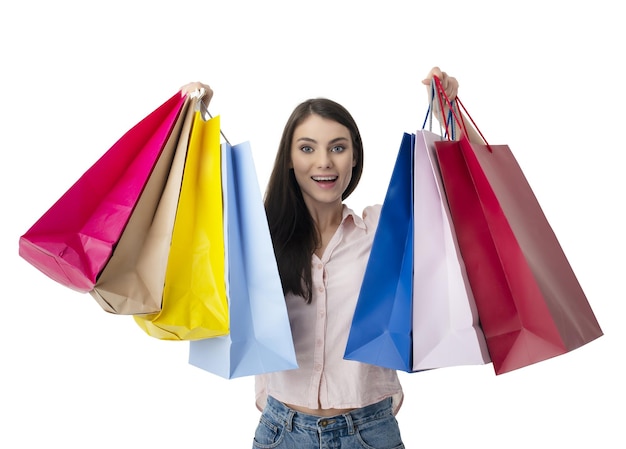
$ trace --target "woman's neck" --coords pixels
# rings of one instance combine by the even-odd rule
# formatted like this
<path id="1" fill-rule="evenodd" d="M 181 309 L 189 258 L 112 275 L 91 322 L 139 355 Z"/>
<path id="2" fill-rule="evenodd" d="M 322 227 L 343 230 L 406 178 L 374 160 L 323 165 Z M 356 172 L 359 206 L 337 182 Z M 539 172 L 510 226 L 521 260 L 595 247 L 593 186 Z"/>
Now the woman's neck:
<path id="1" fill-rule="evenodd" d="M 322 233 L 330 229 L 335 230 L 341 222 L 343 217 L 343 203 L 336 203 L 322 207 L 309 208 L 309 212 L 319 232 Z"/>
<path id="2" fill-rule="evenodd" d="M 343 216 L 343 206 L 342 202 L 337 204 L 329 205 L 329 207 L 317 208 L 310 211 L 312 217 L 319 235 L 320 240 L 316 249 L 315 250 L 315 254 L 321 259 L 327 246 L 341 223 Z"/>

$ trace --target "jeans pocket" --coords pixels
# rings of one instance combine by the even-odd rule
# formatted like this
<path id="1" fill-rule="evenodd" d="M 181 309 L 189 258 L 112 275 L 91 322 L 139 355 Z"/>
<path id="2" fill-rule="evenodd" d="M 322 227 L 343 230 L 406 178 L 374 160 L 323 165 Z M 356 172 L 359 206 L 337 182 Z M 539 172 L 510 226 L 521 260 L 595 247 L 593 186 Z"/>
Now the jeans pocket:
<path id="1" fill-rule="evenodd" d="M 276 423 L 264 415 L 262 415 L 256 430 L 253 443 L 253 448 L 266 449 L 276 448 L 281 443 L 284 430 L 284 426 L 282 424 Z"/>
<path id="2" fill-rule="evenodd" d="M 366 423 L 357 427 L 357 438 L 360 444 L 366 449 L 404 449 L 399 428 L 397 421 L 393 415 L 388 415 L 381 418 Z"/>

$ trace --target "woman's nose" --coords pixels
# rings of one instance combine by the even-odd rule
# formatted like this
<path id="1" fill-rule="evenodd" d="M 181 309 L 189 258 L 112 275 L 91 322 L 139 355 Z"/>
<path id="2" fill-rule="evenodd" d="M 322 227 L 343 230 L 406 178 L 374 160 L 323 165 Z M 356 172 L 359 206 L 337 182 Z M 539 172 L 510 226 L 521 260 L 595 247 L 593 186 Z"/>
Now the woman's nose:
<path id="1" fill-rule="evenodd" d="M 317 163 L 319 168 L 327 168 L 331 166 L 332 165 L 332 161 L 329 153 L 325 151 L 323 151 L 318 153 L 318 159 Z"/>

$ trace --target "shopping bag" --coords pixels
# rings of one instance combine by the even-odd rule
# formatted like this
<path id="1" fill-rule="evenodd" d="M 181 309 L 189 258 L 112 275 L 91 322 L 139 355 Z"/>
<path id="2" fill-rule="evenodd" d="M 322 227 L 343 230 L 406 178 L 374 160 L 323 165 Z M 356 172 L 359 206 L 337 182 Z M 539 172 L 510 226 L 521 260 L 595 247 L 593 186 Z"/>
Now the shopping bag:
<path id="1" fill-rule="evenodd" d="M 104 310 L 111 313 L 128 315 L 156 313 L 160 311 L 167 263 L 189 139 L 197 101 L 196 98 L 189 98 L 182 111 L 146 186 L 110 259 L 99 276 L 93 289 L 89 292 Z"/>
<path id="2" fill-rule="evenodd" d="M 413 216 L 411 183 L 413 166 L 412 157 L 415 135 L 404 133 L 387 192 L 381 208 L 381 213 L 351 325 L 344 355 L 345 359 L 352 360 L 404 371 L 412 371 L 412 360 L 411 333 L 412 323 L 411 312 L 413 277 Z"/>
<path id="3" fill-rule="evenodd" d="M 225 378 L 233 378 L 297 368 L 296 356 L 283 292 L 249 143 L 232 146 L 226 142 L 222 144 L 224 166 L 223 187 L 224 202 L 227 294 L 230 320 L 230 331 L 226 336 L 190 341 L 189 363 L 200 368 Z"/>
<path id="4" fill-rule="evenodd" d="M 219 116 L 205 121 L 200 111 L 196 111 L 194 117 L 169 252 L 166 269 L 161 309 L 157 314 L 134 315 L 135 322 L 149 335 L 164 340 L 193 340 L 213 337 L 228 334 L 229 324 L 224 275 L 225 265 L 220 156 L 220 127 Z"/>
<path id="5" fill-rule="evenodd" d="M 455 232 L 442 183 L 435 152 L 435 143 L 444 138 L 428 130 L 424 129 L 415 133 L 413 186 L 413 227 L 414 251 L 412 321 L 412 369 L 416 371 L 462 365 L 487 364 L 490 360 L 484 335 L 480 326 L 476 306 L 456 239 Z"/>
<path id="6" fill-rule="evenodd" d="M 587 299 L 541 207 L 511 150 L 507 145 L 473 144 L 463 132 L 459 141 L 436 141 L 436 151 L 461 253 L 465 262 L 469 281 L 475 298 L 480 319 L 496 374 L 501 374 L 566 353 L 592 341 L 603 334 Z"/>
<path id="7" fill-rule="evenodd" d="M 42 272 L 57 282 L 81 292 L 88 292 L 94 287 L 97 277 L 109 259 L 113 250 L 156 163 L 186 99 L 178 92 L 128 131 L 75 182 L 19 240 L 19 255 Z"/>

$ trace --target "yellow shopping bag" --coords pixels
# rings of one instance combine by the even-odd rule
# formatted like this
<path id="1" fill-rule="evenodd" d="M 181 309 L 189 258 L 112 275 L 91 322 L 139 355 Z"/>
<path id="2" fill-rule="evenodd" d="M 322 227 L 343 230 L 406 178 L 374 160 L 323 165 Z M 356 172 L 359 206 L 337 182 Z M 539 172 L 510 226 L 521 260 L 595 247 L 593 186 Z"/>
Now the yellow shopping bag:
<path id="1" fill-rule="evenodd" d="M 225 335 L 229 332 L 229 321 L 225 282 L 225 253 L 223 227 L 223 208 L 221 183 L 220 130 L 219 117 L 203 120 L 201 113 L 196 111 L 190 137 L 188 151 L 167 265 L 161 310 L 156 314 L 134 315 L 135 321 L 151 336 L 165 340 L 196 340 Z"/>

